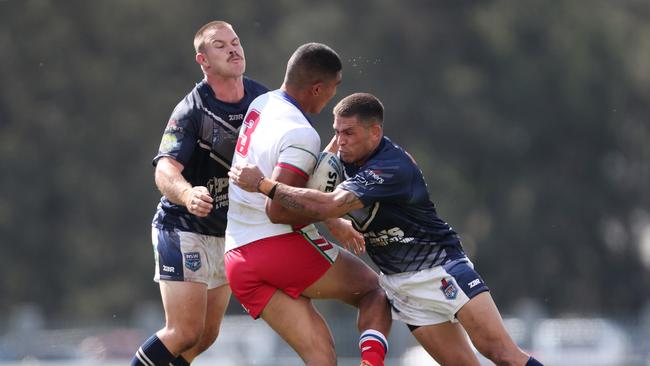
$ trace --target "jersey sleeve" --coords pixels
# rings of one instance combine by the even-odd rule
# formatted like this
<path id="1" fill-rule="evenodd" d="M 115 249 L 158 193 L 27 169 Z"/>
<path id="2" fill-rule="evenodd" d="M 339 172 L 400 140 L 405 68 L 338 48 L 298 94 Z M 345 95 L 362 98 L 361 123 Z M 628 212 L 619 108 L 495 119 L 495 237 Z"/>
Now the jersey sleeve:
<path id="1" fill-rule="evenodd" d="M 307 180 L 311 174 L 315 166 L 320 149 L 320 138 L 317 131 L 310 127 L 308 128 L 297 128 L 290 131 L 284 135 L 280 145 L 280 153 L 278 159 L 277 166 L 291 170 L 302 176 Z"/>
<path id="2" fill-rule="evenodd" d="M 377 202 L 408 202 L 411 197 L 412 174 L 408 167 L 398 164 L 386 164 L 384 165 L 372 165 L 361 169 L 353 176 L 342 182 L 337 188 L 343 189 L 349 191 L 359 198 L 366 208 Z"/>
<path id="3" fill-rule="evenodd" d="M 190 108 L 182 101 L 174 110 L 166 126 L 159 146 L 159 150 L 153 161 L 154 167 L 160 158 L 165 157 L 170 157 L 184 165 L 187 165 L 195 148 L 198 137 L 198 120 L 194 109 Z"/>

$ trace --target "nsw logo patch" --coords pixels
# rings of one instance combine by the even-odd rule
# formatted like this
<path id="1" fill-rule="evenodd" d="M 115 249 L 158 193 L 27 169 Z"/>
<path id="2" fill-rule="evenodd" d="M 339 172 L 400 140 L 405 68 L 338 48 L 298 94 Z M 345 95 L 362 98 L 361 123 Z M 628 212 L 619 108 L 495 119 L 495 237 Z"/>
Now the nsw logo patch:
<path id="1" fill-rule="evenodd" d="M 199 252 L 189 252 L 184 254 L 185 263 L 185 267 L 190 270 L 194 272 L 195 272 L 201 268 L 201 257 Z"/>
<path id="2" fill-rule="evenodd" d="M 458 289 L 454 281 L 451 279 L 448 280 L 443 278 L 441 282 L 442 286 L 440 288 L 444 294 L 447 299 L 452 300 L 456 299 L 458 293 Z"/>

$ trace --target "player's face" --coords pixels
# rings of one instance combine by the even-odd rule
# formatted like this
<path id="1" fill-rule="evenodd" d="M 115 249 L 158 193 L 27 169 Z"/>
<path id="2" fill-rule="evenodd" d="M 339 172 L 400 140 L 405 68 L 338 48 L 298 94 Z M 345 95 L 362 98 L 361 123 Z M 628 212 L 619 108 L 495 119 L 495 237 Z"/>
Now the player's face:
<path id="1" fill-rule="evenodd" d="M 245 70 L 245 60 L 244 51 L 241 45 L 240 40 L 232 28 L 228 27 L 221 27 L 212 30 L 207 34 L 203 49 L 197 56 L 197 60 L 202 65 L 205 72 L 210 75 L 228 78 L 242 76 Z"/>
<path id="2" fill-rule="evenodd" d="M 360 122 L 356 116 L 348 117 L 335 116 L 333 128 L 335 132 L 339 149 L 339 153 L 341 160 L 347 163 L 352 163 L 359 164 L 363 163 L 374 150 L 379 139 L 381 136 L 378 124 L 368 127 Z"/>
<path id="3" fill-rule="evenodd" d="M 327 103 L 335 96 L 337 89 L 342 80 L 342 72 L 339 71 L 334 79 L 330 80 L 320 83 L 318 90 L 318 95 L 315 97 L 316 101 L 314 109 L 311 113 L 320 113 Z"/>

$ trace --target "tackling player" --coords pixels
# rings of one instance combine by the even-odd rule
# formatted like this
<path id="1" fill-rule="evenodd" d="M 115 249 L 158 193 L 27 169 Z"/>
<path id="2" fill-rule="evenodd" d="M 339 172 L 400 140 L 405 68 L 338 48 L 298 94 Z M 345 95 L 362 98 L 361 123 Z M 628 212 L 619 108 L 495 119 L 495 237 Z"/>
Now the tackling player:
<path id="1" fill-rule="evenodd" d="M 264 178 L 263 171 L 252 165 L 233 165 L 230 176 L 237 185 L 249 192 L 259 191 L 284 207 L 312 222 L 347 215 L 352 219 L 355 227 L 364 233 L 367 252 L 381 270 L 380 283 L 385 290 L 392 306 L 393 318 L 405 322 L 415 337 L 431 356 L 444 365 L 480 365 L 465 336 L 465 330 L 472 342 L 481 353 L 498 365 L 537 366 L 541 364 L 518 348 L 507 332 L 486 285 L 464 253 L 458 234 L 438 216 L 420 169 L 407 152 L 383 135 L 383 104 L 371 94 L 357 93 L 344 98 L 334 108 L 334 128 L 339 155 L 345 167 L 347 179 L 331 193 L 293 187 L 275 179 Z"/>
<path id="2" fill-rule="evenodd" d="M 324 239 L 313 225 L 307 223 L 303 217 L 260 195 L 247 192 L 231 185 L 229 192 L 230 204 L 226 234 L 226 271 L 233 293 L 253 318 L 261 317 L 293 348 L 308 365 L 336 365 L 336 357 L 332 336 L 324 320 L 314 307 L 310 299 L 334 298 L 359 308 L 358 327 L 361 333 L 360 342 L 362 365 L 382 366 L 387 348 L 386 336 L 391 324 L 389 307 L 375 272 L 357 257 Z M 237 142 L 233 162 L 258 164 L 266 174 L 287 185 L 304 187 L 320 153 L 320 139 L 306 113 L 319 113 L 335 94 L 342 77 L 340 60 L 335 51 L 323 44 L 309 43 L 299 47 L 290 58 L 282 87 L 258 97 L 250 106 Z M 348 221 L 341 219 L 329 219 L 326 223 L 338 240 L 362 243 L 362 236 L 354 230 Z"/>
<path id="3" fill-rule="evenodd" d="M 152 237 L 156 262 L 154 279 L 159 283 L 166 319 L 165 327 L 149 338 L 136 353 L 130 364 L 150 366 L 187 365 L 215 341 L 231 294 L 224 270 L 224 233 L 226 225 L 228 173 L 239 127 L 250 101 L 269 90 L 260 84 L 243 76 L 246 63 L 240 40 L 231 25 L 222 21 L 213 21 L 200 28 L 194 37 L 195 57 L 205 76 L 175 108 L 165 129 L 158 153 L 154 159 L 156 184 L 163 195 L 153 220 Z"/>

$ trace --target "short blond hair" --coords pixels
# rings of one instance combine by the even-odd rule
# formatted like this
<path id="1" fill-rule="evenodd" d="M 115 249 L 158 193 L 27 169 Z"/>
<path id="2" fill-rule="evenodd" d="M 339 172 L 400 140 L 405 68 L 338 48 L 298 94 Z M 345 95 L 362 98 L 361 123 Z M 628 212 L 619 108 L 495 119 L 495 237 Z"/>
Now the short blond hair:
<path id="1" fill-rule="evenodd" d="M 226 27 L 233 29 L 232 25 L 224 21 L 216 20 L 218 21 L 212 21 L 202 26 L 196 33 L 194 38 L 194 42 L 193 42 L 195 50 L 197 53 L 202 51 L 205 44 L 206 37 L 206 33 L 210 30 L 215 29 L 220 29 Z"/>

